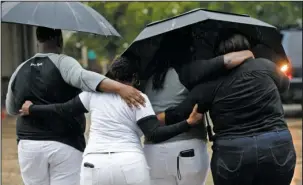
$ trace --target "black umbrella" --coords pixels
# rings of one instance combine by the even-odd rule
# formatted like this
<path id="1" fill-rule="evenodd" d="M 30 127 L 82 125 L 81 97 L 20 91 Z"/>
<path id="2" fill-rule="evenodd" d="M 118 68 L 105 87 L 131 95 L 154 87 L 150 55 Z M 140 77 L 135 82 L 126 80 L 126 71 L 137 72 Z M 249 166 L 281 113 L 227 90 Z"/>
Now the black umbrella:
<path id="1" fill-rule="evenodd" d="M 96 11 L 90 7 L 82 3 L 78 2 L 41 2 L 7 2 L 1 3 L 2 17 L 2 22 L 23 24 L 37 26 L 50 27 L 48 28 L 67 30 L 85 32 L 108 36 L 116 36 L 120 37 L 120 35 L 106 19 Z"/>
<path id="2" fill-rule="evenodd" d="M 272 49 L 279 56 L 279 61 L 282 59 L 288 62 L 288 61 L 281 43 L 281 35 L 275 27 L 271 25 L 246 15 L 233 14 L 201 9 L 196 9 L 180 15 L 167 19 L 151 23 L 145 27 L 145 29 L 139 34 L 131 45 L 122 55 L 123 56 L 134 57 L 140 61 L 141 72 L 144 74 L 150 74 L 146 72 L 152 69 L 150 61 L 153 60 L 155 54 L 158 49 L 164 45 L 168 48 L 168 43 L 164 44 L 163 42 L 169 42 L 170 46 L 175 48 L 179 45 L 182 46 L 184 42 L 189 42 L 185 40 L 191 39 L 192 46 L 197 51 L 193 58 L 196 59 L 207 59 L 215 57 L 214 50 L 214 45 L 217 40 L 219 32 L 225 29 L 233 29 L 243 34 L 255 45 L 259 45 L 261 44 L 268 48 Z M 178 52 L 183 52 L 179 48 Z M 277 60 L 273 62 L 279 62 Z"/>

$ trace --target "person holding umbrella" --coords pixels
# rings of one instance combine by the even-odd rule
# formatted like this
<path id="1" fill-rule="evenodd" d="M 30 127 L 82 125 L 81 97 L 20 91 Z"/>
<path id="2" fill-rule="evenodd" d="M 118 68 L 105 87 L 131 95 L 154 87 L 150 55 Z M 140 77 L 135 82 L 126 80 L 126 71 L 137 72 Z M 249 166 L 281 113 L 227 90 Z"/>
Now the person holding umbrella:
<path id="1" fill-rule="evenodd" d="M 128 85 L 123 84 L 110 79 L 102 75 L 83 69 L 79 63 L 71 57 L 61 54 L 63 45 L 62 31 L 58 29 L 54 29 L 43 27 L 38 27 L 36 31 L 37 38 L 39 42 L 39 46 L 42 51 L 18 66 L 10 79 L 6 99 L 6 106 L 7 112 L 11 115 L 18 115 L 21 107 L 25 100 L 29 100 L 37 104 L 47 105 L 47 104 L 64 102 L 78 95 L 83 90 L 91 92 L 110 92 L 119 94 L 124 101 L 130 106 L 135 106 L 144 105 L 145 99 L 138 90 Z M 83 113 L 76 116 L 64 115 L 56 115 L 49 117 L 17 117 L 17 124 L 18 157 L 22 177 L 25 185 L 75 185 L 79 184 L 79 176 L 82 158 L 82 153 L 85 147 L 84 130 L 85 132 L 85 117 Z"/>
<path id="2" fill-rule="evenodd" d="M 214 185 L 264 185 L 268 184 L 279 185 L 289 185 L 292 179 L 296 162 L 296 155 L 291 135 L 289 131 L 284 117 L 284 113 L 279 92 L 283 92 L 287 90 L 289 86 L 289 80 L 272 61 L 262 58 L 249 58 L 240 66 L 230 71 L 226 71 L 223 75 L 198 85 L 191 91 L 186 100 L 176 107 L 167 110 L 158 117 L 168 124 L 178 120 L 181 120 L 189 114 L 191 107 L 197 103 L 199 112 L 204 113 L 209 110 L 214 127 L 214 136 L 210 135 L 214 142 L 212 147 L 213 153 L 211 164 L 212 175 L 214 180 Z M 251 48 L 250 43 L 246 37 L 240 33 L 228 30 L 224 30 L 220 35 L 218 43 L 215 50 L 217 55 L 221 55 L 230 52 L 247 50 Z"/>
<path id="3" fill-rule="evenodd" d="M 143 94 L 146 101 L 146 106 L 138 108 L 130 108 L 119 95 L 111 93 L 103 93 L 83 92 L 73 99 L 65 103 L 60 104 L 40 105 L 36 105 L 29 101 L 25 102 L 22 107 L 21 112 L 23 116 L 28 115 L 28 117 L 44 117 L 59 115 L 78 115 L 82 113 L 90 111 L 92 115 L 92 121 L 88 143 L 84 153 L 81 172 L 81 185 L 99 184 L 106 185 L 153 185 L 150 181 L 148 166 L 142 148 L 140 138 L 142 131 L 147 139 L 155 143 L 161 142 L 188 130 L 202 119 L 202 115 L 196 112 L 198 106 L 195 106 L 189 118 L 173 125 L 165 126 L 160 124 L 155 114 L 147 97 Z M 138 80 L 136 75 L 137 69 L 133 66 L 124 58 L 122 57 L 117 59 L 111 66 L 108 76 L 123 83 L 130 85 L 136 85 Z"/>

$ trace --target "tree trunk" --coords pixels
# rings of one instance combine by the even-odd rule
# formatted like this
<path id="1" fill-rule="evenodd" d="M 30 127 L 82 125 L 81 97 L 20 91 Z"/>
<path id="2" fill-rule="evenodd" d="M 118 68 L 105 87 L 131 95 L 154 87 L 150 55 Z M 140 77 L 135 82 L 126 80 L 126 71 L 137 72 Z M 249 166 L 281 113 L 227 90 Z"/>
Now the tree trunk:
<path id="1" fill-rule="evenodd" d="M 120 30 L 118 29 L 119 25 L 119 19 L 124 16 L 128 7 L 128 3 L 121 3 L 121 4 L 118 8 L 114 14 L 113 19 L 113 26 L 114 28 Z M 108 57 L 109 61 L 112 61 L 115 57 L 117 53 L 117 51 L 119 47 L 115 42 L 117 38 L 114 38 L 112 41 L 107 44 L 106 49 L 107 47 Z"/>

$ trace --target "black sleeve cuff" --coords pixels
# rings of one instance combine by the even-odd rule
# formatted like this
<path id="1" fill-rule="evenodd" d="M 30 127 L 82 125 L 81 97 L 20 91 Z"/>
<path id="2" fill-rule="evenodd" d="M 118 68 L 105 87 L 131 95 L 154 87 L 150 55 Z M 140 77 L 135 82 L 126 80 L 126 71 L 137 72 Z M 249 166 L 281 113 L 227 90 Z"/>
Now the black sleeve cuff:
<path id="1" fill-rule="evenodd" d="M 175 109 L 176 108 L 169 108 L 165 110 L 165 124 L 167 125 L 171 125 L 178 122 L 185 120 L 186 119 L 180 119 L 180 115 L 179 117 L 178 114 Z"/>
<path id="2" fill-rule="evenodd" d="M 220 55 L 222 56 L 219 56 L 213 59 L 215 60 L 212 62 L 216 62 L 219 69 L 221 65 L 221 69 L 225 69 L 225 64 L 224 55 Z"/>
<path id="3" fill-rule="evenodd" d="M 177 135 L 187 131 L 191 128 L 191 125 L 190 125 L 185 121 L 180 122 L 173 125 L 166 125 L 162 126 L 158 120 L 156 116 L 149 116 L 139 120 L 137 123 L 140 128 L 144 134 L 146 140 L 156 143 L 164 141 L 169 139 Z"/>

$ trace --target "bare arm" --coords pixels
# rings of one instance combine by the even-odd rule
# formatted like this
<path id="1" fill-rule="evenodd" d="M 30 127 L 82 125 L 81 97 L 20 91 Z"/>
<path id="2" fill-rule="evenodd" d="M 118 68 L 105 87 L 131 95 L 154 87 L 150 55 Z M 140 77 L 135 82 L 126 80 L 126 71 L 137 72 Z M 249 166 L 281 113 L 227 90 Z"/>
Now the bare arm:
<path id="1" fill-rule="evenodd" d="M 243 63 L 246 59 L 250 58 L 254 58 L 254 56 L 252 52 L 248 50 L 246 50 L 242 51 L 229 53 L 224 55 L 224 64 L 226 69 L 231 69 Z"/>

